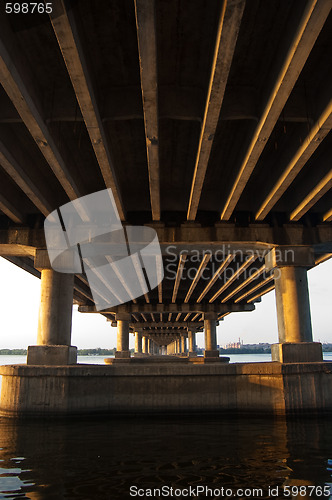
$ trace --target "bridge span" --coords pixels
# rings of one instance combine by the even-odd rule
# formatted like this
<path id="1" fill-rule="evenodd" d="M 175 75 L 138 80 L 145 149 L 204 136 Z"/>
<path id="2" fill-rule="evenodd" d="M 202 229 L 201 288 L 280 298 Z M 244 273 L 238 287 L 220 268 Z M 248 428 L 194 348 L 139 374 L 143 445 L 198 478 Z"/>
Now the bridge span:
<path id="1" fill-rule="evenodd" d="M 28 348 L 27 365 L 0 368 L 3 380 L 0 410 L 4 415 L 89 412 L 194 411 L 268 411 L 279 413 L 298 411 L 332 410 L 332 382 L 329 363 L 323 363 L 321 343 L 313 342 L 306 271 L 332 256 L 332 171 L 331 167 L 332 87 L 332 0 L 196 0 L 188 2 L 181 0 L 53 0 L 49 12 L 0 12 L 0 255 L 42 280 L 37 344 Z M 119 271 L 117 275 L 130 300 L 99 310 L 85 271 L 62 273 L 52 269 L 43 228 L 45 218 L 62 205 L 109 188 L 123 227 L 151 227 L 158 237 L 162 259 L 155 264 L 159 286 L 145 288 L 146 270 L 139 259 L 133 267 L 140 292 L 137 297 Z M 216 328 L 226 315 L 252 312 L 262 296 L 275 288 L 279 341 L 272 349 L 272 363 L 232 366 L 218 354 Z M 71 345 L 72 303 L 78 304 L 81 314 L 102 314 L 117 330 L 117 351 L 110 367 L 77 366 L 76 347 Z M 196 333 L 204 331 L 204 356 L 196 356 Z M 129 335 L 135 335 L 135 355 L 129 355 Z M 94 274 L 113 295 L 114 291 L 95 268 Z M 104 256 L 111 262 L 113 248 L 103 245 Z"/>

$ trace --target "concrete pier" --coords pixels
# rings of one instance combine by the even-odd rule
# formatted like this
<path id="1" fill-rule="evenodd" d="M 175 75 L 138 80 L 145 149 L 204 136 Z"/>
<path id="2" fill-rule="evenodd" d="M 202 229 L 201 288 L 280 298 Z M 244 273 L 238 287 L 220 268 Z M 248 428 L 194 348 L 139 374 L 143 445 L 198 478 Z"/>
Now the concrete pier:
<path id="1" fill-rule="evenodd" d="M 76 363 L 77 357 L 77 348 L 71 345 L 71 339 L 72 311 L 74 278 L 73 274 L 67 274 L 59 273 L 50 269 L 41 269 L 41 295 L 39 311 L 37 338 L 37 345 L 28 347 L 27 363 L 33 365 L 54 365 L 71 364 Z"/>
<path id="2" fill-rule="evenodd" d="M 144 354 L 148 354 L 148 339 L 147 337 L 143 335 L 142 338 L 142 353 Z"/>
<path id="3" fill-rule="evenodd" d="M 120 313 L 116 315 L 117 329 L 117 349 L 115 355 L 116 358 L 130 358 L 129 343 L 130 319 L 130 315 L 125 313 Z"/>
<path id="4" fill-rule="evenodd" d="M 181 351 L 184 355 L 187 351 L 186 342 L 186 337 L 185 335 L 181 335 L 180 341 L 181 343 Z"/>
<path id="5" fill-rule="evenodd" d="M 219 352 L 217 349 L 217 338 L 216 331 L 217 319 L 217 315 L 209 313 L 204 315 L 204 330 L 205 346 L 204 357 L 209 358 L 219 357 Z"/>
<path id="6" fill-rule="evenodd" d="M 141 333 L 137 332 L 135 332 L 135 353 L 137 354 L 141 354 L 142 352 L 142 337 Z"/>
<path id="7" fill-rule="evenodd" d="M 312 249 L 307 247 L 280 247 L 271 251 L 265 258 L 267 269 L 274 269 L 274 275 L 276 302 L 278 326 L 279 344 L 272 345 L 272 361 L 289 362 L 323 361 L 321 344 L 313 342 L 307 274 L 307 269 L 314 264 Z"/>
<path id="8" fill-rule="evenodd" d="M 0 408 L 0 415 L 11 417 L 31 415 L 40 416 L 106 414 L 150 414 L 194 413 L 267 414 L 276 415 L 332 412 L 332 363 L 251 363 L 237 364 L 211 363 L 199 365 L 189 363 L 184 359 L 178 358 L 179 363 L 145 363 L 145 359 L 136 358 L 136 363 L 108 365 L 77 365 L 57 367 L 28 366 L 24 365 L 10 366 L 1 366 L 2 386 Z"/>
<path id="9" fill-rule="evenodd" d="M 196 334 L 194 331 L 188 330 L 188 350 L 189 356 L 191 355 L 195 355 L 196 353 Z"/>

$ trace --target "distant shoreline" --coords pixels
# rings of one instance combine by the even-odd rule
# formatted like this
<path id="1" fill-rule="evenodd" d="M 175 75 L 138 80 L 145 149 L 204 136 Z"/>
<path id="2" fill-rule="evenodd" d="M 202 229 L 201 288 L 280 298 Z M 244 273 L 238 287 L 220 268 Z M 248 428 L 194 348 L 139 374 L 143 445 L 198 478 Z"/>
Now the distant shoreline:
<path id="1" fill-rule="evenodd" d="M 264 346 L 264 348 L 259 347 L 255 345 L 248 344 L 240 348 L 230 348 L 226 349 L 220 348 L 219 350 L 220 354 L 271 354 L 271 346 Z M 77 353 L 79 357 L 80 356 L 95 356 L 114 355 L 116 350 L 115 348 L 110 349 L 98 348 L 91 348 L 89 349 L 78 349 Z M 0 349 L 0 355 L 27 355 L 27 349 Z M 332 352 L 332 344 L 323 344 L 323 352 Z M 198 354 L 202 354 L 204 349 L 198 348 L 197 350 Z M 132 354 L 135 349 L 131 349 Z"/>

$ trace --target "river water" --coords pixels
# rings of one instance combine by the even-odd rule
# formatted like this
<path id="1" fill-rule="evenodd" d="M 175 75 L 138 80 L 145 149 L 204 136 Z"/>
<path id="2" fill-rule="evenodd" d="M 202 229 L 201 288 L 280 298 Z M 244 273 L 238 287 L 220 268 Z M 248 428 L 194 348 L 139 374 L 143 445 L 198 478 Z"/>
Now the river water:
<path id="1" fill-rule="evenodd" d="M 230 357 L 230 363 L 239 362 L 237 363 L 250 362 L 264 362 L 271 361 L 271 354 L 225 354 L 224 356 Z M 13 364 L 19 364 L 26 363 L 26 356 L 12 356 L 0 355 L 0 365 Z M 104 358 L 113 356 L 78 356 L 78 363 L 91 364 L 104 364 Z M 324 352 L 324 360 L 328 361 L 332 361 L 332 352 Z"/>
<path id="2" fill-rule="evenodd" d="M 56 420 L 29 419 L 14 422 L 6 419 L 0 419 L 0 499 L 70 500 L 152 498 L 323 498 L 332 499 L 329 489 L 332 484 L 332 431 L 331 418 L 275 419 L 262 416 L 258 418 L 222 417 L 199 417 L 180 416 L 169 419 L 158 417 L 60 419 Z M 203 494 L 197 495 L 201 488 L 208 488 Z M 158 497 L 158 490 L 165 495 Z"/>

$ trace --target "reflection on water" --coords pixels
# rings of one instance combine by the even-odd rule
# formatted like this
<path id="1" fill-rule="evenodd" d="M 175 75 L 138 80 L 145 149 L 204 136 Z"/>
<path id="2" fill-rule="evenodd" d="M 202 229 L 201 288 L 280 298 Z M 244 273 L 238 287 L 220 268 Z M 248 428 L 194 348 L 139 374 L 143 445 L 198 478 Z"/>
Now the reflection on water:
<path id="1" fill-rule="evenodd" d="M 130 499 L 129 486 L 157 488 L 165 485 L 181 488 L 198 485 L 233 488 L 264 488 L 264 498 L 268 498 L 267 488 L 291 484 L 323 485 L 331 481 L 331 463 L 332 432 L 329 420 L 284 420 L 256 419 L 193 418 L 187 417 L 164 420 L 159 418 L 68 420 L 31 420 L 16 422 L 0 419 L 0 498 L 55 499 Z"/>

